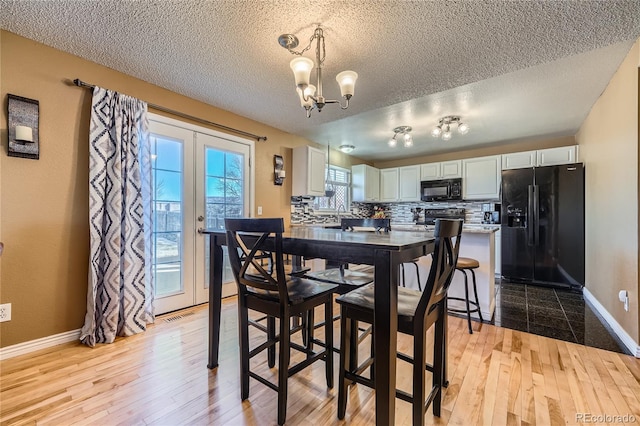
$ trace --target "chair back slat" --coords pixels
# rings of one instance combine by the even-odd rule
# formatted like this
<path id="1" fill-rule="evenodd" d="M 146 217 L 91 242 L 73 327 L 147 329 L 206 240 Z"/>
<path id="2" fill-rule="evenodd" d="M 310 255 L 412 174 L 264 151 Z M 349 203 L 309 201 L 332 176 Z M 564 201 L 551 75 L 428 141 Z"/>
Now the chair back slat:
<path id="1" fill-rule="evenodd" d="M 437 219 L 434 232 L 435 240 L 435 246 L 432 258 L 432 263 L 426 285 L 415 313 L 416 317 L 421 317 L 425 318 L 431 312 L 440 304 L 444 301 L 449 286 L 452 280 L 456 265 L 459 251 L 462 227 L 463 220 L 453 220 Z"/>
<path id="2" fill-rule="evenodd" d="M 257 290 L 269 291 L 278 294 L 282 302 L 288 303 L 288 294 L 284 269 L 282 241 L 282 234 L 284 230 L 284 222 L 282 218 L 272 219 L 252 219 L 243 218 L 241 219 L 225 219 L 225 224 L 230 263 L 238 288 L 239 295 L 244 295 L 250 291 L 255 294 Z M 268 271 L 262 265 L 262 259 L 267 258 L 275 263 L 275 269 L 270 266 Z"/>
<path id="3" fill-rule="evenodd" d="M 354 232 L 354 227 L 361 227 L 374 228 L 378 232 L 388 232 L 391 228 L 390 223 L 390 219 L 374 218 L 341 218 L 341 227 L 342 231 L 349 230 Z"/>

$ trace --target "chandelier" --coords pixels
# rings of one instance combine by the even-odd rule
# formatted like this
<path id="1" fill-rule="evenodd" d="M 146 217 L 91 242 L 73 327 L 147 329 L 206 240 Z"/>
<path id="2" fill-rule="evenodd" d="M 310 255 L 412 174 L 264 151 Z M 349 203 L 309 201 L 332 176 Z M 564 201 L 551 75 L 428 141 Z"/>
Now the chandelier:
<path id="1" fill-rule="evenodd" d="M 403 146 L 408 148 L 413 146 L 413 139 L 410 133 L 412 131 L 412 127 L 408 126 L 399 126 L 393 129 L 394 135 L 390 140 L 389 138 L 388 145 L 391 147 L 396 147 L 398 142 L 397 138 L 399 134 L 402 138 Z"/>
<path id="2" fill-rule="evenodd" d="M 469 126 L 465 123 L 461 122 L 461 116 L 449 115 L 451 116 L 446 116 L 439 119 L 439 124 L 435 126 L 431 133 L 432 137 L 440 137 L 444 140 L 450 140 L 452 137 L 452 133 L 451 128 L 454 124 L 457 125 L 457 129 L 460 134 L 466 134 L 469 130 Z"/>
<path id="3" fill-rule="evenodd" d="M 300 99 L 301 105 L 306 111 L 307 117 L 310 117 L 312 109 L 317 109 L 319 113 L 326 104 L 338 104 L 343 109 L 347 109 L 349 105 L 349 101 L 354 93 L 354 88 L 358 75 L 355 71 L 344 71 L 335 76 L 340 88 L 341 95 L 346 101 L 345 106 L 341 105 L 340 100 L 331 100 L 325 99 L 323 95 L 322 76 L 322 69 L 325 57 L 325 42 L 322 28 L 318 26 L 311 37 L 307 46 L 299 52 L 294 50 L 299 44 L 298 38 L 292 34 L 282 34 L 278 39 L 279 44 L 293 54 L 299 56 L 290 62 L 290 66 L 294 74 L 297 92 Z M 315 39 L 316 43 L 316 58 L 315 62 L 301 55 L 311 48 Z M 317 77 L 316 86 L 310 84 L 310 74 L 315 64 Z"/>

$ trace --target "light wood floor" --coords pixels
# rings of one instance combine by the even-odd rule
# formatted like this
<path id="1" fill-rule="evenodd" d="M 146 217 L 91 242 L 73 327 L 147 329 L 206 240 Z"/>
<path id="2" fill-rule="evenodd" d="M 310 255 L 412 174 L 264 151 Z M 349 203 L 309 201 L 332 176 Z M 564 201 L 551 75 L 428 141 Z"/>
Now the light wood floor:
<path id="1" fill-rule="evenodd" d="M 270 425 L 276 423 L 276 393 L 252 379 L 249 401 L 240 402 L 236 318 L 236 302 L 233 298 L 223 301 L 223 323 L 220 367 L 212 371 L 206 368 L 207 332 L 207 310 L 204 306 L 180 312 L 181 317 L 170 321 L 161 316 L 145 333 L 91 349 L 75 342 L 6 360 L 1 363 L 0 423 L 4 425 L 22 424 L 175 425 Z M 443 414 L 439 419 L 427 414 L 427 423 L 459 425 L 537 424 L 541 425 L 578 424 L 580 412 L 592 415 L 627 416 L 627 422 L 640 424 L 640 360 L 624 355 L 488 325 L 475 324 L 476 333 L 468 335 L 464 320 L 450 317 L 449 386 L 444 395 Z M 351 386 L 345 422 L 337 421 L 337 388 L 327 391 L 322 362 L 289 379 L 288 425 L 374 424 L 374 400 L 372 391 L 360 385 Z M 411 424 L 410 404 L 396 399 L 396 424 Z M 410 367 L 399 361 L 398 368 L 399 387 L 410 390 Z M 275 370 L 269 371 L 264 355 L 253 367 L 275 378 Z M 411 341 L 402 338 L 398 345 L 406 350 Z M 256 329 L 253 340 L 262 337 Z M 616 423 L 610 416 L 605 422 Z"/>

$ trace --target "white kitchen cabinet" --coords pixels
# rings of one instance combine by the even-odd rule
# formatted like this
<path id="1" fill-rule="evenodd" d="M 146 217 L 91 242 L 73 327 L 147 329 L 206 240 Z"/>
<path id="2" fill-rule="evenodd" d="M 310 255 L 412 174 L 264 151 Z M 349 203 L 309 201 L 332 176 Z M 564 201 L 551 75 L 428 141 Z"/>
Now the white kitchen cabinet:
<path id="1" fill-rule="evenodd" d="M 420 166 L 406 166 L 404 167 L 398 167 L 398 201 L 420 201 Z"/>
<path id="2" fill-rule="evenodd" d="M 452 161 L 441 162 L 441 179 L 458 178 L 462 177 L 462 160 L 454 160 Z"/>
<path id="3" fill-rule="evenodd" d="M 386 169 L 380 169 L 380 201 L 387 202 L 398 201 L 399 197 L 399 168 L 388 168 Z"/>
<path id="4" fill-rule="evenodd" d="M 439 180 L 441 175 L 440 171 L 441 167 L 441 163 L 438 162 L 434 163 L 429 163 L 420 165 L 421 173 L 421 180 L 425 181 L 430 180 Z"/>
<path id="5" fill-rule="evenodd" d="M 534 167 L 551 166 L 553 165 L 568 164 L 579 162 L 578 155 L 578 145 L 569 146 L 545 149 L 511 153 L 502 155 L 502 170 Z"/>
<path id="6" fill-rule="evenodd" d="M 534 167 L 537 165 L 537 153 L 536 149 L 531 151 L 527 151 L 505 154 L 502 155 L 502 170 L 525 168 Z"/>
<path id="7" fill-rule="evenodd" d="M 379 169 L 373 167 L 365 164 L 352 166 L 352 200 L 356 202 L 371 202 L 380 201 L 380 173 Z"/>
<path id="8" fill-rule="evenodd" d="M 539 150 L 537 152 L 537 166 L 547 166 L 563 164 L 569 164 L 578 162 L 578 147 L 574 145 L 575 146 L 569 146 L 554 148 Z"/>
<path id="9" fill-rule="evenodd" d="M 292 195 L 297 196 L 307 195 L 318 196 L 324 196 L 325 192 L 325 176 L 326 154 L 323 150 L 308 146 L 301 146 L 293 149 Z"/>
<path id="10" fill-rule="evenodd" d="M 468 200 L 491 200 L 500 198 L 501 169 L 502 164 L 500 155 L 488 156 L 462 160 L 463 170 L 463 199 Z"/>
<path id="11" fill-rule="evenodd" d="M 458 178 L 462 177 L 462 160 L 453 160 L 451 161 L 431 163 L 422 164 L 420 167 L 420 180 L 426 181 L 429 180 L 434 180 L 454 178 Z"/>

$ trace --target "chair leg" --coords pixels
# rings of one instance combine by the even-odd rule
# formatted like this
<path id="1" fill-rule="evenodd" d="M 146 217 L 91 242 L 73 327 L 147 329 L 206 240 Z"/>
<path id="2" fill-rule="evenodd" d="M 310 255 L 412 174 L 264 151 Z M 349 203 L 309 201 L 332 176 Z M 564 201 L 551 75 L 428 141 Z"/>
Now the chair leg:
<path id="1" fill-rule="evenodd" d="M 482 324 L 483 320 L 483 319 L 480 307 L 477 289 L 476 282 L 476 278 L 475 273 L 473 269 L 470 270 L 470 271 L 472 275 L 473 287 L 474 292 L 475 296 L 476 305 L 478 310 L 479 319 Z"/>
<path id="2" fill-rule="evenodd" d="M 349 319 L 351 331 L 349 335 L 350 337 L 349 352 L 350 350 L 349 359 L 349 363 L 348 365 L 349 371 L 356 371 L 358 366 L 358 342 L 359 326 L 357 320 Z"/>
<path id="3" fill-rule="evenodd" d="M 241 388 L 241 400 L 246 400 L 249 395 L 249 331 L 248 310 L 242 301 L 239 301 L 238 314 L 239 312 L 239 339 Z"/>
<path id="4" fill-rule="evenodd" d="M 433 355 L 434 359 L 433 365 L 432 386 L 438 387 L 437 394 L 432 402 L 433 406 L 432 408 L 434 416 L 440 417 L 441 413 L 442 392 L 442 388 L 444 384 L 446 367 L 446 356 L 445 345 L 446 341 L 445 328 L 445 319 L 441 318 L 434 326 L 434 351 Z"/>
<path id="5" fill-rule="evenodd" d="M 276 327 L 275 317 L 269 316 L 267 318 L 267 338 L 270 340 L 275 340 L 276 334 L 275 326 Z M 268 365 L 269 368 L 273 368 L 275 365 L 275 359 L 276 351 L 275 344 L 267 349 Z"/>
<path id="6" fill-rule="evenodd" d="M 424 426 L 425 408 L 426 395 L 425 388 L 426 381 L 425 376 L 426 350 L 426 340 L 425 331 L 422 329 L 414 332 L 413 374 L 413 385 L 412 414 L 413 426 Z"/>
<path id="7" fill-rule="evenodd" d="M 325 360 L 326 374 L 327 386 L 330 390 L 334 387 L 333 366 L 333 318 L 332 297 L 325 304 Z M 313 329 L 313 322 L 312 327 Z"/>
<path id="8" fill-rule="evenodd" d="M 280 333 L 278 377 L 278 425 L 284 425 L 286 418 L 287 399 L 288 387 L 288 370 L 290 359 L 290 320 L 288 316 L 286 316 L 280 320 Z"/>
<path id="9" fill-rule="evenodd" d="M 307 338 L 306 346 L 307 350 L 307 358 L 310 358 L 312 356 L 313 346 L 314 331 L 315 317 L 315 313 L 313 308 L 307 312 L 306 317 L 306 327 L 303 328 L 306 330 Z"/>
<path id="10" fill-rule="evenodd" d="M 346 412 L 346 407 L 348 392 L 348 383 L 345 377 L 345 372 L 349 365 L 351 365 L 351 347 L 352 341 L 351 334 L 355 331 L 357 334 L 357 330 L 352 330 L 353 321 L 345 317 L 344 311 L 342 309 L 340 323 L 340 341 L 339 370 L 338 397 L 338 418 L 342 420 L 345 416 Z"/>
<path id="11" fill-rule="evenodd" d="M 467 274 L 465 270 L 460 270 L 463 272 L 464 276 L 465 301 L 466 305 L 467 315 L 467 320 L 468 324 L 469 334 L 473 334 L 471 319 L 470 307 L 469 298 L 468 283 Z"/>
<path id="12" fill-rule="evenodd" d="M 402 287 L 406 287 L 406 281 L 404 264 L 402 263 L 400 264 L 401 270 L 401 285 Z"/>

